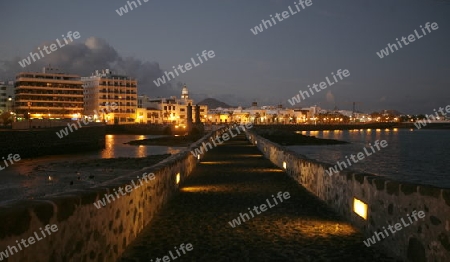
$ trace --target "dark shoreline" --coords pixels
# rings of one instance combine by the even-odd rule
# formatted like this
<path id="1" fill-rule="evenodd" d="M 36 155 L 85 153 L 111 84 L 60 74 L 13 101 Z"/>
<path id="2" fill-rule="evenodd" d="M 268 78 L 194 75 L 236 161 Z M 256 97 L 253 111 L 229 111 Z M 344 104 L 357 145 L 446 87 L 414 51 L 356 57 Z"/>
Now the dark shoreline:
<path id="1" fill-rule="evenodd" d="M 418 129 L 413 123 L 362 123 L 358 124 L 315 124 L 294 124 L 262 125 L 253 125 L 260 129 L 277 129 L 281 130 L 304 131 L 311 131 L 334 130 L 342 130 L 365 129 L 390 129 L 394 128 L 409 129 Z M 421 129 L 450 129 L 450 122 L 448 123 L 434 123 L 428 124 L 424 127 L 421 127 Z"/>
<path id="2" fill-rule="evenodd" d="M 168 136 L 156 138 L 149 139 L 135 140 L 124 143 L 124 144 L 135 145 L 147 145 L 168 146 L 187 147 L 191 144 L 195 142 L 200 139 L 203 135 L 199 135 L 201 136 Z"/>
<path id="3" fill-rule="evenodd" d="M 329 145 L 344 144 L 348 144 L 349 142 L 339 140 L 331 139 L 325 139 L 317 138 L 314 136 L 308 136 L 300 134 L 290 130 L 268 129 L 262 129 L 254 128 L 254 132 L 259 135 L 273 142 L 283 146 L 302 145 Z"/>
<path id="4" fill-rule="evenodd" d="M 105 148 L 105 126 L 90 126 L 74 130 L 61 138 L 57 137 L 57 133 L 61 131 L 61 127 L 35 129 L 29 130 L 10 130 L 0 132 L 0 156 L 4 156 L 11 153 L 15 154 L 19 154 L 22 159 L 50 155 L 61 155 L 75 153 L 86 152 L 98 150 Z"/>

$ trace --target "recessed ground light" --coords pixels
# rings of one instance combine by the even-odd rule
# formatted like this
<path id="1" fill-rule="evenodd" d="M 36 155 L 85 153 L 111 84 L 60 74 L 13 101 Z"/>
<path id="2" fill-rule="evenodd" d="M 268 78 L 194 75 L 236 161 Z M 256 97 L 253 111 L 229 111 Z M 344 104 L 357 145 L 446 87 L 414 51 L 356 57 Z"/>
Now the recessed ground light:
<path id="1" fill-rule="evenodd" d="M 180 181 L 180 173 L 177 173 L 176 178 L 176 184 L 178 185 Z"/>
<path id="2" fill-rule="evenodd" d="M 367 219 L 367 215 L 368 205 L 362 201 L 358 199 L 354 198 L 353 205 L 353 211 L 360 216 L 366 220 Z"/>

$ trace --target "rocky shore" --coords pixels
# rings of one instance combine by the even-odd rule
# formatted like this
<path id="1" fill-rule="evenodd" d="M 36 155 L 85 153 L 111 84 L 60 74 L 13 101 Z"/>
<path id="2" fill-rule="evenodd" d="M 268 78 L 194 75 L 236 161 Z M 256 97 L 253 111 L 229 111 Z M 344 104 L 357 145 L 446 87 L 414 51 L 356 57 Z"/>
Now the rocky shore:
<path id="1" fill-rule="evenodd" d="M 152 155 L 141 158 L 129 158 L 125 157 L 105 159 L 82 159 L 61 161 L 41 162 L 29 159 L 23 160 L 20 164 L 2 172 L 0 179 L 0 202 L 21 199 L 32 199 L 54 194 L 88 188 L 97 186 L 102 183 L 131 172 L 139 170 L 156 164 L 170 156 L 170 154 L 164 154 L 160 155 Z"/>

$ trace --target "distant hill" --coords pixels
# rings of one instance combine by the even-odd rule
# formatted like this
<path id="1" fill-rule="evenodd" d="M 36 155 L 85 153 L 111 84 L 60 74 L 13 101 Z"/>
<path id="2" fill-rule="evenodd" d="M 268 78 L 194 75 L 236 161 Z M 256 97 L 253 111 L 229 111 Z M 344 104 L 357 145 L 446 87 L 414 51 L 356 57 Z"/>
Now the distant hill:
<path id="1" fill-rule="evenodd" d="M 397 116 L 402 115 L 402 113 L 396 110 L 385 110 L 386 113 Z"/>
<path id="2" fill-rule="evenodd" d="M 208 107 L 208 109 L 215 109 L 219 107 L 226 108 L 234 107 L 225 103 L 213 98 L 207 98 L 197 103 L 200 105 L 207 105 Z"/>

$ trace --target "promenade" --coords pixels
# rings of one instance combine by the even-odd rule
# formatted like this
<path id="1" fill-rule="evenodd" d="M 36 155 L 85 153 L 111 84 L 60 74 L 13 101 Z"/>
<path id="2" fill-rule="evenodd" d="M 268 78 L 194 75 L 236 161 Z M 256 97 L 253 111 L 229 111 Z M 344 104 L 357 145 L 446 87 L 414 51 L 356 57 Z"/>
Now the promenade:
<path id="1" fill-rule="evenodd" d="M 138 261 L 154 262 L 167 261 L 306 261 L 395 261 L 376 246 L 368 248 L 363 244 L 364 236 L 323 203 L 289 177 L 280 169 L 264 158 L 257 148 L 249 143 L 244 136 L 240 135 L 209 151 L 190 176 L 180 187 L 180 193 L 170 201 L 127 249 L 119 261 L 123 262 Z M 233 228 L 229 223 L 241 214 L 248 213 L 250 218 Z M 252 208 L 269 202 L 273 206 L 258 215 Z M 275 206 L 272 195 L 277 197 L 278 192 L 289 192 L 290 198 L 279 200 Z M 183 244 L 192 244 L 191 251 L 182 252 L 179 246 Z M 250 207 L 255 217 L 250 216 Z"/>

